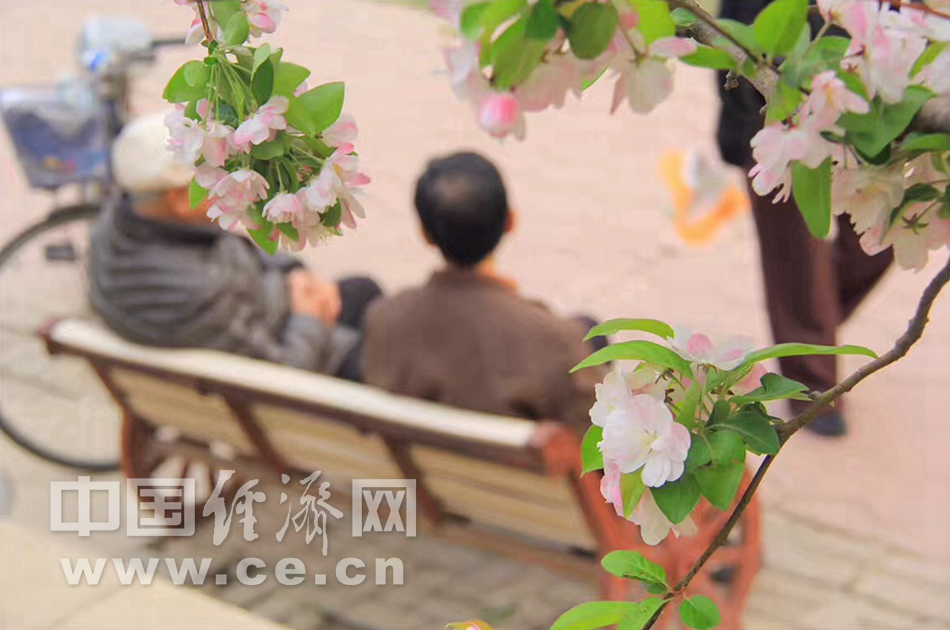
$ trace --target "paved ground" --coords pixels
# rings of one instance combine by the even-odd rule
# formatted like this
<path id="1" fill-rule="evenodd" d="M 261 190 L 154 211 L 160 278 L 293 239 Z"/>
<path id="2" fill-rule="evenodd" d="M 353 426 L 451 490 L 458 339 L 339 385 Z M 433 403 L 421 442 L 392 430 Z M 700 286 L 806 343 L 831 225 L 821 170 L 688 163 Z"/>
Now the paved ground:
<path id="1" fill-rule="evenodd" d="M 315 68 L 317 80 L 347 79 L 349 108 L 362 124 L 361 154 L 374 183 L 366 202 L 370 217 L 360 231 L 309 255 L 313 265 L 331 275 L 372 271 L 390 291 L 423 280 L 436 260 L 422 245 L 412 218 L 409 187 L 428 157 L 465 146 L 485 151 L 504 167 L 521 220 L 519 232 L 502 248 L 501 269 L 517 278 L 525 292 L 543 297 L 565 313 L 582 308 L 601 316 L 651 316 L 717 331 L 744 331 L 765 344 L 768 340 L 752 226 L 747 217 L 735 222 L 714 244 L 698 250 L 681 245 L 671 228 L 669 202 L 656 177 L 656 161 L 669 147 L 710 151 L 716 105 L 710 76 L 684 68 L 670 103 L 650 117 L 606 116 L 609 92 L 595 88 L 583 104 L 571 103 L 564 111 L 530 117 L 528 142 L 496 144 L 474 129 L 468 110 L 453 98 L 441 73 L 439 26 L 423 12 L 342 0 L 295 0 L 292 18 L 276 40 L 295 58 Z M 906 360 L 870 381 L 850 398 L 851 436 L 840 442 L 826 442 L 798 435 L 773 468 L 762 495 L 766 502 L 766 563 L 748 609 L 748 628 L 950 628 L 950 422 L 950 296 L 940 297 L 924 342 Z M 297 627 L 410 628 L 437 627 L 446 620 L 488 615 L 515 630 L 539 627 L 570 604 L 592 596 L 593 590 L 503 560 L 429 541 L 406 546 L 407 586 L 397 594 L 349 598 L 331 593 L 299 596 L 286 589 L 248 597 L 229 587 L 218 594 Z M 83 18 L 94 13 L 135 13 L 164 35 L 180 32 L 188 15 L 168 0 L 139 0 L 134 7 L 119 0 L 0 0 L 0 85 L 51 81 L 71 67 L 74 36 Z M 919 274 L 893 273 L 842 332 L 842 340 L 884 350 L 900 334 L 921 290 L 933 272 L 933 266 Z M 48 529 L 48 480 L 76 478 L 73 473 L 42 466 L 5 443 L 0 446 L 3 472 L 15 492 L 12 519 L 42 530 Z M 45 212 L 51 200 L 27 190 L 6 143 L 0 151 L 0 241 Z M 162 79 L 188 56 L 188 51 L 172 51 L 138 83 L 141 111 L 157 110 Z M 92 541 L 111 554 L 142 554 L 141 541 L 99 536 Z M 27 273 L 18 292 L 40 298 L 59 294 Z M 860 361 L 847 360 L 843 369 L 852 370 Z"/>

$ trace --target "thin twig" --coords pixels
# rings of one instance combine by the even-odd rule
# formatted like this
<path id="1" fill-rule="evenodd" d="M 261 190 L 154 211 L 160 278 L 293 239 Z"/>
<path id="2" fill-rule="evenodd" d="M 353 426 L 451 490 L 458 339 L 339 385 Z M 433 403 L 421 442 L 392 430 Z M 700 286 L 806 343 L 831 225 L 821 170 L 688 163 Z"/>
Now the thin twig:
<path id="1" fill-rule="evenodd" d="M 950 259 L 945 266 L 931 281 L 923 293 L 914 316 L 909 322 L 907 330 L 895 343 L 891 350 L 856 371 L 845 380 L 822 394 L 803 412 L 780 427 L 778 431 L 782 446 L 786 443 L 790 436 L 809 424 L 823 408 L 852 389 L 856 385 L 878 371 L 902 358 L 921 337 L 929 320 L 930 310 L 941 291 L 950 281 Z M 728 537 L 751 502 L 775 456 L 768 456 L 763 461 L 727 521 L 711 543 L 693 565 L 689 572 L 675 585 L 658 611 L 642 629 L 648 630 L 652 629 L 671 600 L 684 591 L 714 553 L 728 541 Z"/>
<path id="2" fill-rule="evenodd" d="M 924 3 L 903 2 L 899 0 L 877 0 L 881 4 L 886 4 L 894 8 L 904 8 L 918 11 L 944 19 L 950 20 L 950 14 L 947 14 Z"/>
<path id="3" fill-rule="evenodd" d="M 205 35 L 206 40 L 209 44 L 216 39 L 213 36 L 209 21 L 204 4 L 204 0 L 197 0 L 197 8 L 199 16 Z"/>
<path id="4" fill-rule="evenodd" d="M 837 385 L 822 394 L 802 413 L 779 427 L 779 436 L 783 444 L 792 435 L 812 421 L 822 409 L 849 391 L 866 378 L 905 356 L 913 345 L 920 339 L 928 322 L 930 310 L 940 292 L 950 281 L 950 259 L 934 278 L 923 293 L 914 317 L 909 321 L 907 329 L 890 350 L 873 361 L 863 366 Z"/>

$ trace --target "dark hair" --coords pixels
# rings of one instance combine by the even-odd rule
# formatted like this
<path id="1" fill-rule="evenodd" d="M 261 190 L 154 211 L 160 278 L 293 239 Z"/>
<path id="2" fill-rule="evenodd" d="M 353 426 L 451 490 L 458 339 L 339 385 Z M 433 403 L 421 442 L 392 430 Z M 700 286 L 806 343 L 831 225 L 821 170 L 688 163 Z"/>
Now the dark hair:
<path id="1" fill-rule="evenodd" d="M 492 163 L 476 153 L 466 152 L 451 155 L 431 161 L 416 184 L 415 204 L 424 229 L 429 239 L 437 246 L 448 261 L 462 267 L 473 267 L 489 256 L 497 246 L 507 227 L 509 211 L 506 191 L 500 173 Z"/>

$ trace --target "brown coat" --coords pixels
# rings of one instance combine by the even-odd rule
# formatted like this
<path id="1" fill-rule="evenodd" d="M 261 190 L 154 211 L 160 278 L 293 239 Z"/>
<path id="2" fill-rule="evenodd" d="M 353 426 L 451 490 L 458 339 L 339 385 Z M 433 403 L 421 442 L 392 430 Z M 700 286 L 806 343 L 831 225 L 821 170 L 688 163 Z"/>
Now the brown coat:
<path id="1" fill-rule="evenodd" d="M 581 323 L 556 317 L 543 305 L 520 298 L 515 290 L 498 280 L 465 269 L 437 272 L 425 286 L 376 302 L 370 309 L 365 330 L 364 381 L 401 394 L 468 409 L 537 420 L 562 420 L 584 431 L 590 425 L 588 411 L 594 400 L 594 385 L 604 373 L 594 368 L 571 375 L 568 371 L 591 351 L 583 342 L 585 331 Z"/>

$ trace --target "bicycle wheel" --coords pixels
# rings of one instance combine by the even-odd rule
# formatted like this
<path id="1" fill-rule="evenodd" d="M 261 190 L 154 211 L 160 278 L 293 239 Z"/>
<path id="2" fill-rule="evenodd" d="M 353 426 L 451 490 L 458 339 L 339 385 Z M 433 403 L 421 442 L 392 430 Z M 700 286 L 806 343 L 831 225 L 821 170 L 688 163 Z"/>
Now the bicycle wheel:
<path id="1" fill-rule="evenodd" d="M 14 442 L 34 455 L 57 464 L 91 472 L 113 471 L 119 467 L 121 419 L 119 410 L 88 364 L 78 358 L 49 356 L 36 331 L 54 317 L 84 317 L 93 315 L 88 300 L 88 258 L 90 251 L 90 228 L 100 209 L 91 205 L 77 205 L 56 210 L 44 220 L 26 229 L 0 249 L 0 429 Z"/>

